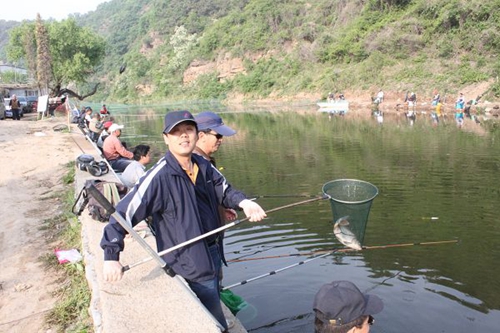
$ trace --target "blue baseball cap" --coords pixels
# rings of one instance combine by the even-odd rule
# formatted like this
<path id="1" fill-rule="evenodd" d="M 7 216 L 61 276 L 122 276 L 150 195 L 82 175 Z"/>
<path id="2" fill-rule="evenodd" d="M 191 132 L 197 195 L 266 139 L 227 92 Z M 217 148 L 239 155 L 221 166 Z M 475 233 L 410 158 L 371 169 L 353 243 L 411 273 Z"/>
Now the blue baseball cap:
<path id="1" fill-rule="evenodd" d="M 226 136 L 233 136 L 237 132 L 224 124 L 220 116 L 213 112 L 207 111 L 198 114 L 195 117 L 196 123 L 197 121 L 199 131 L 212 130 L 221 135 Z"/>
<path id="2" fill-rule="evenodd" d="M 193 116 L 189 111 L 183 110 L 181 111 L 176 111 L 170 112 L 165 115 L 164 122 L 164 128 L 163 133 L 167 134 L 177 125 L 183 122 L 189 121 L 190 122 L 194 123 L 195 126 L 197 126 L 196 122 Z"/>

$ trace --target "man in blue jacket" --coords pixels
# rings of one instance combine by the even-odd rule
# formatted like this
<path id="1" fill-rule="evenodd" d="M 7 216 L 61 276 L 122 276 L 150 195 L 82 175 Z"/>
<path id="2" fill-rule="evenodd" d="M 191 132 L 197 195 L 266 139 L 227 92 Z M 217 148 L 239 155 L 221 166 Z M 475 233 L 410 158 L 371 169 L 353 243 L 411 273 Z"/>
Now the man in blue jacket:
<path id="1" fill-rule="evenodd" d="M 229 208 L 241 208 L 252 223 L 262 220 L 266 215 L 263 209 L 256 203 L 247 199 L 244 194 L 232 188 L 221 173 L 202 157 L 192 153 L 198 138 L 198 129 L 194 117 L 187 111 L 168 112 L 165 118 L 163 136 L 169 150 L 163 158 L 141 178 L 131 191 L 119 202 L 116 209 L 132 227 L 149 216 L 153 217 L 153 228 L 156 232 L 157 249 L 159 252 L 218 228 L 221 224 L 218 206 L 222 205 Z M 163 259 L 178 274 L 184 277 L 199 299 L 221 324 L 227 330 L 227 325 L 221 307 L 219 289 L 219 272 L 223 256 L 222 241 L 222 233 L 211 236 L 164 255 Z M 124 248 L 125 231 L 112 216 L 109 224 L 105 227 L 101 245 L 104 251 L 104 277 L 106 281 L 119 281 L 122 276 L 122 266 L 119 261 L 119 254 Z"/>

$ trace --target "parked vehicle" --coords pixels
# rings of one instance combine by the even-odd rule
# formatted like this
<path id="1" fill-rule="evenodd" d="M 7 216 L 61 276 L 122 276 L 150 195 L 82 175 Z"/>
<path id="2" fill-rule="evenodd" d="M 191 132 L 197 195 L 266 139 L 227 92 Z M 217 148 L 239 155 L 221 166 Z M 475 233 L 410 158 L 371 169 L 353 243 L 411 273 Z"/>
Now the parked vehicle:
<path id="1" fill-rule="evenodd" d="M 24 111 L 24 112 L 29 113 L 37 110 L 38 98 L 38 96 L 28 96 L 27 99 L 27 106 Z"/>
<path id="2" fill-rule="evenodd" d="M 0 120 L 4 120 L 5 118 L 5 112 L 6 108 L 5 105 L 5 101 L 3 95 L 0 95 Z"/>
<path id="3" fill-rule="evenodd" d="M 26 110 L 28 106 L 28 100 L 26 96 L 17 96 L 17 98 L 20 104 L 21 108 L 21 109 L 23 112 L 23 113 L 27 112 Z"/>

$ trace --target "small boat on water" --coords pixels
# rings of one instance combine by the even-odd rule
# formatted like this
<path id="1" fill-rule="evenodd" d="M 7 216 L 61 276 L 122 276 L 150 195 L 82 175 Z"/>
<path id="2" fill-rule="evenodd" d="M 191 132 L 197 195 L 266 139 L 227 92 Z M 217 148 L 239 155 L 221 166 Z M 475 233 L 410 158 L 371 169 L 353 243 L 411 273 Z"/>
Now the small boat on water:
<path id="1" fill-rule="evenodd" d="M 338 113 L 347 113 L 349 109 L 349 102 L 345 100 L 335 100 L 337 101 L 325 102 L 318 102 L 317 105 L 321 108 L 317 111 L 319 112 Z"/>

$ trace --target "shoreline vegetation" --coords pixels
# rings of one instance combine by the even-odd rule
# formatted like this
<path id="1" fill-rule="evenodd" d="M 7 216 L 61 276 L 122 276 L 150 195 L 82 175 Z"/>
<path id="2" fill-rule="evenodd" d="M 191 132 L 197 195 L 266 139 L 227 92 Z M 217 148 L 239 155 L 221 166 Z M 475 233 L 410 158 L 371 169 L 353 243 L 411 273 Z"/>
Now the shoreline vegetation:
<path id="1" fill-rule="evenodd" d="M 93 326 L 88 310 L 90 305 L 91 293 L 85 275 L 85 268 L 83 262 L 60 264 L 53 252 L 44 254 L 40 258 L 49 274 L 53 273 L 58 277 L 57 281 L 58 287 L 54 292 L 57 300 L 54 306 L 46 315 L 46 324 L 60 332 L 89 332 Z M 70 211 L 75 199 L 74 181 L 75 173 L 74 161 L 65 165 L 65 174 L 61 177 L 61 181 L 64 185 L 64 190 L 56 194 L 59 204 L 59 214 L 51 218 L 44 220 L 41 229 L 46 233 L 45 237 L 57 243 L 57 248 L 66 249 L 77 249 L 82 252 L 81 227 L 77 217 Z M 52 249 L 55 244 L 48 244 Z"/>

